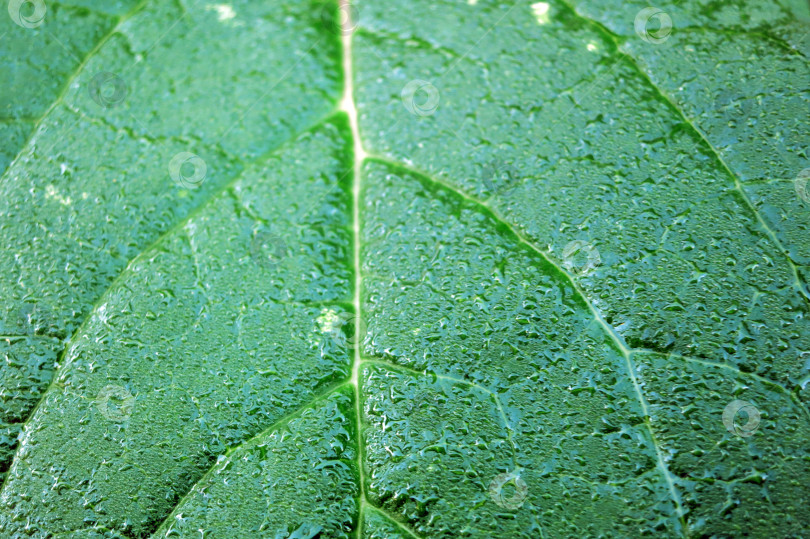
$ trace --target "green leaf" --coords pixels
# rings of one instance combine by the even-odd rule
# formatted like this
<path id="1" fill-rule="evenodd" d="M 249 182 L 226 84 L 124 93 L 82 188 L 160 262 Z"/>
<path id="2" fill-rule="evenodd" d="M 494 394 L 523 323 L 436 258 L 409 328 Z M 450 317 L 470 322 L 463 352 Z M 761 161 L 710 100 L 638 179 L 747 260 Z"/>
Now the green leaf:
<path id="1" fill-rule="evenodd" d="M 0 23 L 3 61 L 0 233 L 7 255 L 0 259 L 0 522 L 3 537 L 720 537 L 798 537 L 810 534 L 810 410 L 810 197 L 809 8 L 803 1 L 704 3 L 688 0 L 660 9 L 639 1 L 496 2 L 492 0 L 333 3 L 321 0 L 271 5 L 259 2 L 14 2 Z"/>

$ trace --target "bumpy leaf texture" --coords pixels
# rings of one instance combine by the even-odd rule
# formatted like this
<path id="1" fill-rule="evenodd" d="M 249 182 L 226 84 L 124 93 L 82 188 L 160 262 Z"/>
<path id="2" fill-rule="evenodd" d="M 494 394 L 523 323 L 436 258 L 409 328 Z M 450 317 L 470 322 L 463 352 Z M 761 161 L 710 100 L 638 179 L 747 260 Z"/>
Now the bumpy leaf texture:
<path id="1" fill-rule="evenodd" d="M 732 537 L 807 537 L 810 533 L 810 156 L 810 9 L 804 0 L 684 0 L 659 8 L 637 0 L 448 0 L 360 1 L 340 6 L 326 1 L 11 1 L 1 19 L 0 276 L 0 537 Z"/>

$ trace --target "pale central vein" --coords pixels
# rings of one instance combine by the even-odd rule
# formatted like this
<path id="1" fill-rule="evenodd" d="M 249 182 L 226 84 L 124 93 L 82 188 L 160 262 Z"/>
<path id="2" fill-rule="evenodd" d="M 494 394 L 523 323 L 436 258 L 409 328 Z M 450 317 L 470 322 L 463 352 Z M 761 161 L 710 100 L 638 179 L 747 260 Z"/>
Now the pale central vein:
<path id="1" fill-rule="evenodd" d="M 363 463 L 363 448 L 360 379 L 361 355 L 360 345 L 362 337 L 360 328 L 364 327 L 360 320 L 362 315 L 360 293 L 361 282 L 360 261 L 360 223 L 361 167 L 366 155 L 359 133 L 358 121 L 354 98 L 352 52 L 352 29 L 355 22 L 351 18 L 351 8 L 348 0 L 341 0 L 340 9 L 344 16 L 341 24 L 342 46 L 342 59 L 344 83 L 343 93 L 339 108 L 348 116 L 353 144 L 352 204 L 353 242 L 354 287 L 353 304 L 355 313 L 353 357 L 350 381 L 354 389 L 357 437 L 357 464 L 359 483 L 359 496 L 360 502 L 356 532 L 359 537 L 362 526 L 363 503 L 366 499 Z"/>

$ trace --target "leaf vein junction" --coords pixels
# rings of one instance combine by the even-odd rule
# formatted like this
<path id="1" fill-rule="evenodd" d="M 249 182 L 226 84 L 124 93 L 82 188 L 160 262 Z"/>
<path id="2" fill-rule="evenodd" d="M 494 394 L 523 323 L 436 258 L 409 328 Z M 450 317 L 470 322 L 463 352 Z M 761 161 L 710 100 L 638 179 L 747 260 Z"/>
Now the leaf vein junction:
<path id="1" fill-rule="evenodd" d="M 483 203 L 447 183 L 410 166 L 387 158 L 371 154 L 368 159 L 396 168 L 402 169 L 415 176 L 420 177 L 452 192 L 474 205 L 481 208 L 513 233 L 519 241 L 527 246 L 555 268 L 570 284 L 590 310 L 594 318 L 621 352 L 625 360 L 626 369 L 633 386 L 644 416 L 644 422 L 657 455 L 658 467 L 665 481 L 676 508 L 683 531 L 686 533 L 685 512 L 682 507 L 680 496 L 675 486 L 672 475 L 665 463 L 664 453 L 657 440 L 651 425 L 648 406 L 635 373 L 636 369 L 631 357 L 631 351 L 619 334 L 604 319 L 587 297 L 570 274 L 560 266 L 546 253 L 525 237 L 493 210 Z"/>

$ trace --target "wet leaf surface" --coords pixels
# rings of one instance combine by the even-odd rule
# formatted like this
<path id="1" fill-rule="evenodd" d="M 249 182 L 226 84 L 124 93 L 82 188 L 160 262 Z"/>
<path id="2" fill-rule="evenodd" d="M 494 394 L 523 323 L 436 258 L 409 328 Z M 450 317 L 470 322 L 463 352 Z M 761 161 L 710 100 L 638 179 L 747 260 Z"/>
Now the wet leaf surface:
<path id="1" fill-rule="evenodd" d="M 683 2 L 659 9 L 638 1 L 497 2 L 488 0 L 331 3 L 189 2 L 12 2 L 0 22 L 1 71 L 0 232 L 5 252 L 0 268 L 0 537 L 730 537 L 801 537 L 810 534 L 810 393 L 810 212 L 808 138 L 810 131 L 810 9 L 804 1 Z"/>

